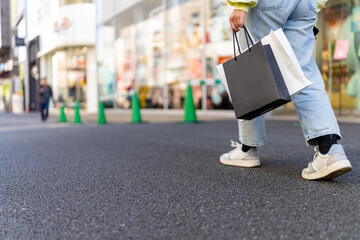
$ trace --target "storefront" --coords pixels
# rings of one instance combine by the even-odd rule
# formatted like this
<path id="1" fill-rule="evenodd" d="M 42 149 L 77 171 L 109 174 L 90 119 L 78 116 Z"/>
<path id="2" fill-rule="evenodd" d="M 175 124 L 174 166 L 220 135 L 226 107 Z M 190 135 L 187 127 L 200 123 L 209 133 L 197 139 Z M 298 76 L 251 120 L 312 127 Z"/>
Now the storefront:
<path id="1" fill-rule="evenodd" d="M 331 100 L 333 107 L 337 109 L 360 109 L 360 104 L 358 96 L 360 93 L 360 84 L 357 83 L 360 81 L 360 51 L 359 47 L 360 37 L 360 2 L 356 0 L 330 0 L 324 10 L 319 16 L 320 20 L 318 24 L 323 33 L 320 40 L 317 44 L 322 51 L 317 51 L 315 56 L 319 66 L 320 66 L 328 94 Z"/>
<path id="2" fill-rule="evenodd" d="M 12 112 L 18 114 L 22 114 L 27 107 L 28 110 L 29 102 L 29 96 L 27 91 L 24 91 L 27 80 L 26 63 L 27 57 L 27 53 L 25 43 L 26 33 L 25 0 L 11 0 L 10 3 L 11 19 L 10 23 L 12 28 L 11 35 L 12 40 L 11 56 L 13 64 L 13 68 L 11 80 L 12 80 L 12 89 L 11 100 Z"/>
<path id="3" fill-rule="evenodd" d="M 11 78 L 13 67 L 13 63 L 11 59 L 11 39 L 9 34 L 11 29 L 10 20 L 10 1 L 0 0 L 0 43 L 0 111 L 11 111 Z"/>
<path id="4" fill-rule="evenodd" d="M 198 109 L 228 109 L 232 107 L 224 87 L 218 79 L 216 65 L 232 57 L 233 51 L 230 30 L 228 20 L 232 10 L 226 0 L 157 0 L 135 1 L 131 4 L 119 5 L 115 0 L 109 1 L 99 0 L 98 4 L 97 29 L 97 45 L 99 96 L 111 106 L 125 108 L 130 107 L 131 96 L 133 90 L 138 90 L 142 107 L 153 108 L 182 108 L 187 84 L 192 84 L 195 103 Z M 359 90 L 360 73 L 357 74 L 360 58 L 359 44 L 360 38 L 360 13 L 359 2 L 354 0 L 329 0 L 327 6 L 318 16 L 318 25 L 320 32 L 316 45 L 314 56 L 322 72 L 327 90 L 334 108 L 341 108 L 345 111 L 351 112 L 360 106 L 356 99 Z M 335 49 L 342 51 L 342 46 L 348 44 L 350 46 L 342 58 L 333 58 Z M 290 104 L 277 111 L 293 109 Z M 347 40 L 342 42 L 337 40 Z"/>
<path id="5" fill-rule="evenodd" d="M 109 18 L 109 14 L 112 10 L 115 11 L 111 1 L 98 1 L 98 9 L 102 10 L 103 14 L 103 18 L 98 16 L 98 19 L 102 19 L 103 23 L 97 30 L 97 49 L 99 92 L 100 100 L 105 100 L 110 106 L 126 108 L 130 107 L 131 91 L 134 89 L 140 90 L 140 100 L 142 107 L 148 106 L 155 107 L 163 107 L 164 73 L 164 14 L 162 9 L 161 0 L 148 0 L 140 3 L 134 6 L 117 6 L 125 9 L 123 11 Z M 116 6 L 116 1 L 112 3 Z"/>

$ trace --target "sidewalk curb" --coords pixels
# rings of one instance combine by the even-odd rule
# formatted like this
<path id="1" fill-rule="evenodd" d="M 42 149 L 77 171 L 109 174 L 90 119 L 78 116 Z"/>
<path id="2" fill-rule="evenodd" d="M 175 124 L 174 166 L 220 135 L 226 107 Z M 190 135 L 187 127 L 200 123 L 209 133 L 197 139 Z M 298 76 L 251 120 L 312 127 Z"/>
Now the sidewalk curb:
<path id="1" fill-rule="evenodd" d="M 145 121 L 150 123 L 163 122 L 177 122 L 182 121 L 184 111 L 180 109 L 169 110 L 157 109 L 141 109 L 141 113 Z M 233 110 L 198 110 L 197 114 L 200 121 L 229 121 L 236 120 Z M 109 123 L 123 123 L 130 122 L 131 118 L 131 109 L 106 109 L 105 113 L 108 118 Z M 296 113 L 284 114 L 273 113 L 269 113 L 264 116 L 267 121 L 299 121 L 298 117 Z M 360 124 L 360 116 L 350 115 L 344 116 L 337 116 L 338 123 Z M 96 122 L 97 117 L 97 113 L 87 113 L 84 109 L 80 112 L 82 116 L 86 122 Z M 68 111 L 69 118 L 73 117 L 73 111 Z"/>

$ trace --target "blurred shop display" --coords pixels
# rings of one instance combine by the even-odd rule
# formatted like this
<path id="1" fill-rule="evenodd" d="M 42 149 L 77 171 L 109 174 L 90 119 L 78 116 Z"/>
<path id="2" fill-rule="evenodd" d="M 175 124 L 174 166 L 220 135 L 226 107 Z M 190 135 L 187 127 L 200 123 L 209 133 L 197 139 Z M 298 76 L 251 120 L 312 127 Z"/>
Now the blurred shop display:
<path id="1" fill-rule="evenodd" d="M 63 100 L 69 107 L 73 106 L 75 101 L 89 112 L 97 112 L 98 100 L 103 101 L 106 107 L 117 108 L 130 108 L 133 90 L 138 92 L 140 107 L 145 108 L 172 109 L 182 109 L 188 84 L 191 83 L 195 107 L 199 109 L 231 109 L 232 105 L 222 83 L 217 81 L 219 77 L 215 67 L 233 56 L 231 32 L 228 19 L 233 9 L 226 0 L 142 0 L 130 1 L 108 0 L 0 0 L 3 11 L 1 17 L 0 46 L 0 110 L 4 110 L 18 112 L 39 111 L 39 101 L 38 97 L 39 79 L 46 77 L 53 90 L 55 101 Z M 329 0 L 323 11 L 319 12 L 317 26 L 320 32 L 315 43 L 314 57 L 320 69 L 331 102 L 336 111 L 345 113 L 360 112 L 360 0 Z M 292 111 L 294 106 L 289 104 L 276 111 Z"/>
<path id="2" fill-rule="evenodd" d="M 1 98 L 0 103 L 0 109 L 1 111 L 10 112 L 11 108 L 10 104 L 11 100 L 11 84 L 10 80 L 6 80 L 8 81 L 2 81 L 4 82 L 0 83 L 0 94 Z"/>
<path id="3" fill-rule="evenodd" d="M 12 103 L 11 102 L 12 108 L 12 112 L 16 114 L 20 114 L 24 112 L 23 100 L 23 90 L 22 81 L 20 77 L 15 75 L 13 78 L 12 85 L 13 83 L 12 95 L 11 99 Z"/>
<path id="4" fill-rule="evenodd" d="M 360 3 L 357 1 L 347 1 L 330 1 L 323 12 L 324 20 L 320 31 L 324 32 L 322 36 L 322 73 L 325 83 L 326 88 L 332 104 L 334 108 L 339 109 L 340 113 L 342 109 L 360 109 L 359 98 L 357 100 L 358 93 L 357 82 L 360 81 L 360 74 L 358 73 L 360 69 L 359 41 L 358 37 L 360 29 L 359 24 L 360 17 L 359 12 L 359 7 Z"/>
<path id="5" fill-rule="evenodd" d="M 108 102 L 107 106 L 125 108 L 131 108 L 131 95 L 128 93 L 135 89 L 139 92 L 139 99 L 141 107 L 150 108 L 163 108 L 178 109 L 183 108 L 185 91 L 189 81 L 194 81 L 199 84 L 192 86 L 195 106 L 200 109 L 204 104 L 208 109 L 217 108 L 232 108 L 226 96 L 219 97 L 219 84 L 215 85 L 213 81 L 206 81 L 206 85 L 201 84 L 204 80 L 216 77 L 215 67 L 221 59 L 231 56 L 230 33 L 227 19 L 231 9 L 225 0 L 208 0 L 204 1 L 184 0 L 147 0 L 125 6 L 119 5 L 112 5 L 112 2 L 100 1 L 101 10 L 98 14 L 101 24 L 97 33 L 97 51 L 99 74 L 99 95 L 101 100 Z M 226 104 L 219 104 L 219 98 L 224 99 Z M 113 16 L 109 16 L 109 12 L 114 12 Z M 114 11 L 110 8 L 118 6 Z M 205 104 L 201 102 L 205 100 Z"/>
<path id="6" fill-rule="evenodd" d="M 231 109 L 232 105 L 222 84 L 216 81 L 218 77 L 215 66 L 232 56 L 231 33 L 228 20 L 232 10 L 226 0 L 146 0 L 123 4 L 117 4 L 113 1 L 98 1 L 98 16 L 99 27 L 97 33 L 97 45 L 99 89 L 99 96 L 112 107 L 131 108 L 131 91 L 138 90 L 141 107 L 152 108 L 179 109 L 183 107 L 187 84 L 191 81 L 195 106 L 202 109 Z M 334 108 L 353 110 L 360 106 L 358 102 L 360 74 L 358 73 L 360 56 L 359 42 L 360 38 L 360 0 L 329 0 L 324 10 L 319 13 L 317 25 L 320 31 L 315 50 L 314 56 L 323 75 L 325 85 Z M 333 57 L 336 44 L 346 43 L 337 40 L 348 40 L 348 49 L 346 56 L 337 59 Z M 282 110 L 292 110 L 294 106 L 290 104 L 282 108 Z"/>
<path id="7" fill-rule="evenodd" d="M 59 51 L 55 53 L 52 59 L 52 63 L 54 64 L 52 73 L 53 79 L 53 85 L 57 87 L 55 99 L 63 98 L 66 102 L 74 102 L 77 100 L 82 103 L 86 102 L 86 49 L 74 48 L 76 49 L 69 49 L 66 51 Z"/>

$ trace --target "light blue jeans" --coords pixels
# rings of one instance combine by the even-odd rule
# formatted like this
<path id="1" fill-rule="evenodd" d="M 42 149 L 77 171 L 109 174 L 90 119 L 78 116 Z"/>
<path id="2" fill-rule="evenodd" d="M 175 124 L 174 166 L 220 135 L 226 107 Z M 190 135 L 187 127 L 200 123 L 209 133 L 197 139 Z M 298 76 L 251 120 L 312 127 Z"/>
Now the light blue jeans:
<path id="1" fill-rule="evenodd" d="M 259 0 L 257 7 L 250 10 L 249 11 L 245 20 L 245 24 L 253 36 L 256 42 L 269 33 L 271 29 L 276 30 L 282 28 L 290 43 L 307 78 L 313 82 L 314 84 L 292 96 L 292 101 L 295 105 L 307 145 L 317 145 L 316 137 L 331 134 L 336 134 L 341 138 L 339 127 L 333 110 L 326 92 L 323 79 L 313 57 L 313 53 L 315 41 L 313 31 L 313 27 L 317 20 L 316 7 L 315 0 Z M 250 121 L 239 122 L 240 142 L 249 146 L 261 146 L 265 144 L 266 140 L 264 116 L 261 116 Z"/>

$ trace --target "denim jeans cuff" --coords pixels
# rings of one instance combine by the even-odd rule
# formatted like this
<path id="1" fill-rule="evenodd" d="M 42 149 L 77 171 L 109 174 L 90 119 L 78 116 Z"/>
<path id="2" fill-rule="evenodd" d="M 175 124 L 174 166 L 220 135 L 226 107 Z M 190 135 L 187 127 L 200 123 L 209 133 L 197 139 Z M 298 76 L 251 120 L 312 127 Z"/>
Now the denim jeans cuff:
<path id="1" fill-rule="evenodd" d="M 242 144 L 252 147 L 257 147 L 264 146 L 266 142 L 266 140 L 255 142 L 248 141 L 240 139 L 239 139 Z"/>
<path id="2" fill-rule="evenodd" d="M 316 139 L 316 138 L 327 135 L 333 134 L 338 136 L 340 138 L 337 140 L 341 140 L 342 138 L 341 134 L 339 132 L 335 131 L 326 131 L 328 132 L 323 132 L 320 134 L 316 134 L 309 136 L 306 137 L 306 144 L 309 146 L 317 146 Z"/>

